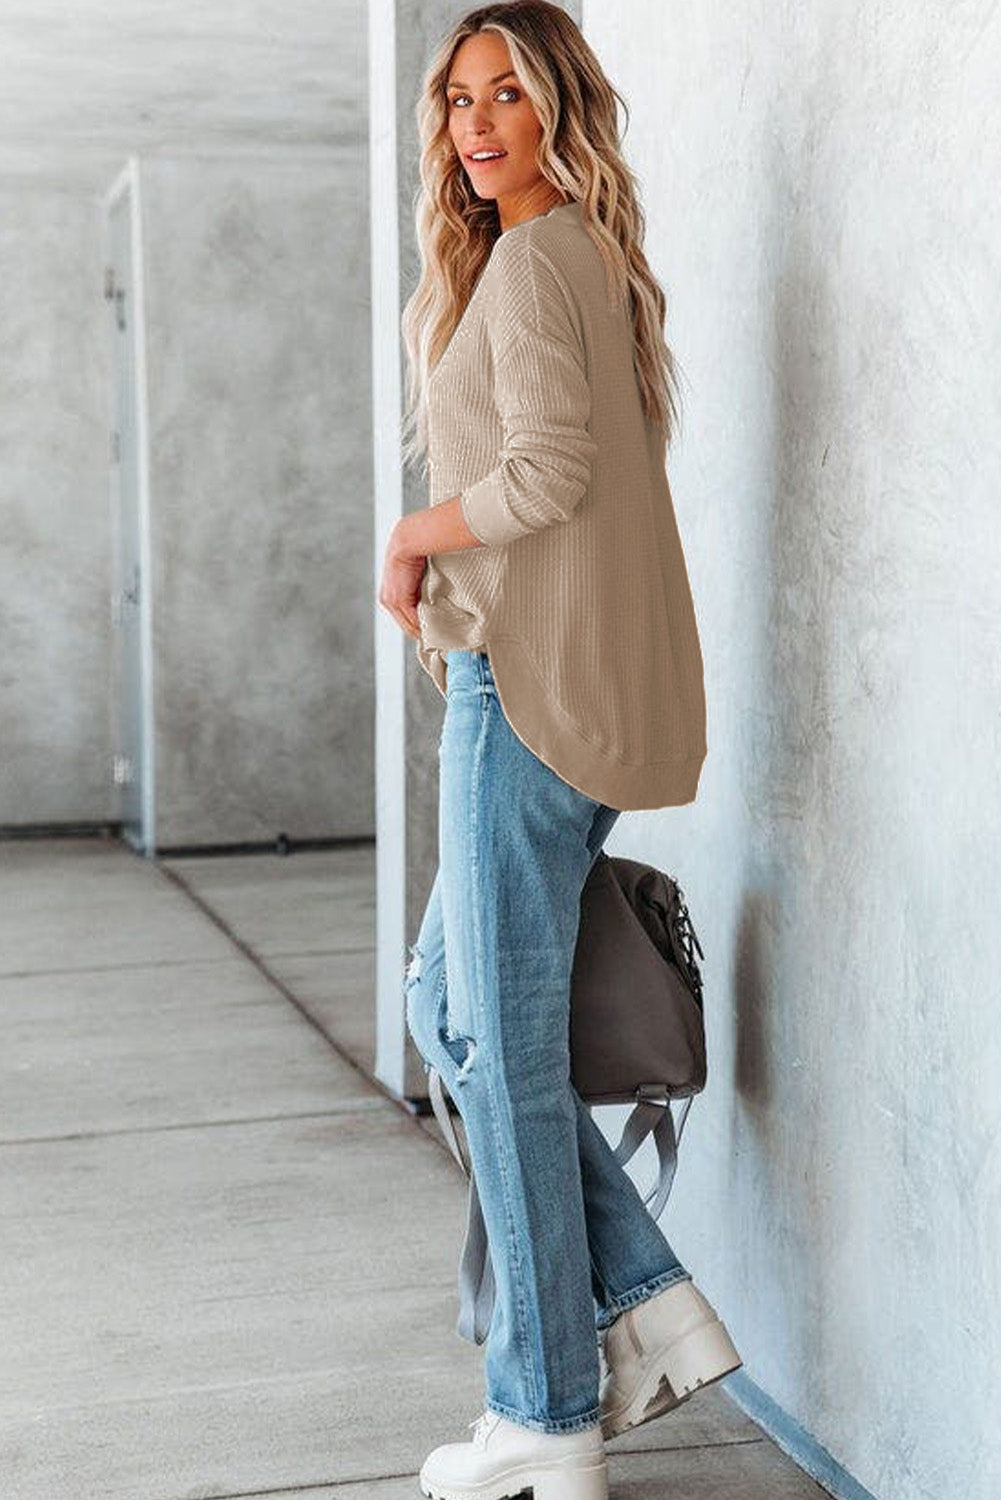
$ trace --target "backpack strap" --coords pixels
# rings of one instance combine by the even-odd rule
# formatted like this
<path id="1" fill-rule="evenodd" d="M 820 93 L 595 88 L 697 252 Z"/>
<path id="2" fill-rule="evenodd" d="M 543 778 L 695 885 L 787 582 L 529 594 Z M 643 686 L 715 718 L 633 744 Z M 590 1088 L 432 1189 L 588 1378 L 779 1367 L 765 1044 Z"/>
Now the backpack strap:
<path id="1" fill-rule="evenodd" d="M 459 1295 L 460 1309 L 456 1329 L 459 1337 L 478 1345 L 485 1341 L 490 1326 L 495 1299 L 495 1284 L 487 1237 L 475 1177 L 470 1175 L 466 1231 L 460 1260 L 459 1277 Z"/>
<path id="2" fill-rule="evenodd" d="M 658 1219 L 666 1204 L 672 1188 L 677 1164 L 677 1149 L 694 1095 L 689 1095 L 685 1100 L 679 1127 L 676 1129 L 670 1100 L 662 1101 L 641 1098 L 627 1118 L 618 1144 L 614 1150 L 615 1157 L 624 1168 L 647 1135 L 652 1133 L 658 1153 L 658 1176 L 653 1188 L 643 1197 L 652 1217 Z"/>
<path id="3" fill-rule="evenodd" d="M 486 1232 L 474 1174 L 462 1150 L 444 1097 L 441 1075 L 433 1066 L 428 1073 L 429 1098 L 449 1148 L 469 1182 L 466 1225 L 459 1266 L 459 1316 L 455 1330 L 462 1339 L 478 1345 L 486 1341 L 495 1301 L 495 1283 Z M 677 1151 L 694 1095 L 686 1097 L 677 1130 L 670 1100 L 640 1098 L 627 1118 L 614 1156 L 625 1167 L 648 1134 L 652 1134 L 658 1153 L 658 1177 L 652 1189 L 643 1197 L 654 1220 L 658 1218 L 671 1194 L 677 1163 Z"/>
<path id="4" fill-rule="evenodd" d="M 466 1160 L 459 1143 L 452 1118 L 444 1099 L 442 1081 L 439 1070 L 431 1066 L 428 1072 L 428 1090 L 432 1107 L 447 1144 L 465 1176 L 471 1178 L 471 1166 Z"/>
<path id="5" fill-rule="evenodd" d="M 474 1174 L 462 1150 L 444 1095 L 440 1071 L 432 1066 L 428 1070 L 428 1091 L 433 1110 L 449 1148 L 469 1182 L 466 1225 L 459 1266 L 459 1295 L 460 1309 L 457 1327 L 458 1336 L 474 1344 L 482 1344 L 486 1338 L 492 1314 L 495 1292 L 495 1285 L 486 1232 Z"/>

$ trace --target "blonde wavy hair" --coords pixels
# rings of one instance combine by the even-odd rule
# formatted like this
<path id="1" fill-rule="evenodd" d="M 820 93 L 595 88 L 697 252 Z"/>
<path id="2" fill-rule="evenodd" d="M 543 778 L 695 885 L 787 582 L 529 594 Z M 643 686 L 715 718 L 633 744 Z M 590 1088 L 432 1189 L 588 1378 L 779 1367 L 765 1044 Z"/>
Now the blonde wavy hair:
<path id="1" fill-rule="evenodd" d="M 622 157 L 615 101 L 621 102 L 628 122 L 628 106 L 605 74 L 577 25 L 561 7 L 543 0 L 509 0 L 476 8 L 460 19 L 442 41 L 427 68 L 417 106 L 420 183 L 413 206 L 423 274 L 402 315 L 401 326 L 408 359 L 407 402 L 402 431 L 404 459 L 408 461 L 427 451 L 425 391 L 428 377 L 450 341 L 501 228 L 495 200 L 481 198 L 473 188 L 452 142 L 448 122 L 447 80 L 455 52 L 467 37 L 490 28 L 505 38 L 514 67 L 542 125 L 537 160 L 539 170 L 565 197 L 581 201 L 585 224 L 603 257 L 612 301 L 628 302 L 634 333 L 634 361 L 643 410 L 671 444 L 681 423 L 678 366 L 663 334 L 667 300 L 641 249 L 646 227 L 634 176 Z"/>

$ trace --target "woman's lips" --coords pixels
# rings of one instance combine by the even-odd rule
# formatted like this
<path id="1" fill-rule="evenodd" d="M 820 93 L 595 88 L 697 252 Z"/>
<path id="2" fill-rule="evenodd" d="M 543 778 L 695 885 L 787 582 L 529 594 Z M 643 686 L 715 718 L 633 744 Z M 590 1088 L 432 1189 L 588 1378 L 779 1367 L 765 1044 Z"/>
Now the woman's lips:
<path id="1" fill-rule="evenodd" d="M 506 153 L 502 153 L 498 156 L 481 159 L 478 159 L 471 156 L 467 156 L 467 161 L 471 166 L 480 167 L 486 167 L 497 163 L 506 158 Z"/>

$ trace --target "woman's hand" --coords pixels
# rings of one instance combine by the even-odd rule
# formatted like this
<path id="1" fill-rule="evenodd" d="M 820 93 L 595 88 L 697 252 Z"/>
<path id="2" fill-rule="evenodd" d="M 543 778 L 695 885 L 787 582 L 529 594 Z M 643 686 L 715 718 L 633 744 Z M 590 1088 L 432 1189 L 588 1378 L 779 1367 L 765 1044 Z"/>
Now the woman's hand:
<path id="1" fill-rule="evenodd" d="M 412 637 L 419 638 L 420 632 L 416 606 L 420 598 L 421 584 L 426 564 L 426 554 L 415 553 L 407 541 L 407 533 L 403 525 L 404 517 L 393 526 L 387 546 L 378 597 L 379 604 L 387 609 L 404 631 Z"/>
<path id="2" fill-rule="evenodd" d="M 486 545 L 467 525 L 461 510 L 461 495 L 456 495 L 447 501 L 409 512 L 398 518 L 392 529 L 387 547 L 378 599 L 408 634 L 419 638 L 420 631 L 416 607 L 420 597 L 422 579 L 428 556 Z"/>

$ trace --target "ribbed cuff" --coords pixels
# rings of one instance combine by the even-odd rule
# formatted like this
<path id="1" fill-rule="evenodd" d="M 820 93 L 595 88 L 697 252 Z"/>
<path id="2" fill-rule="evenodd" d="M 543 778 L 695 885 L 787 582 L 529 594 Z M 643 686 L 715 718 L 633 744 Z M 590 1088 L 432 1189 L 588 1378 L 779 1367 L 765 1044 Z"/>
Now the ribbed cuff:
<path id="1" fill-rule="evenodd" d="M 531 529 L 511 514 L 504 501 L 502 493 L 502 481 L 493 475 L 489 475 L 460 493 L 460 509 L 468 527 L 485 545 L 503 545 L 515 539 Z"/>

